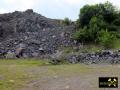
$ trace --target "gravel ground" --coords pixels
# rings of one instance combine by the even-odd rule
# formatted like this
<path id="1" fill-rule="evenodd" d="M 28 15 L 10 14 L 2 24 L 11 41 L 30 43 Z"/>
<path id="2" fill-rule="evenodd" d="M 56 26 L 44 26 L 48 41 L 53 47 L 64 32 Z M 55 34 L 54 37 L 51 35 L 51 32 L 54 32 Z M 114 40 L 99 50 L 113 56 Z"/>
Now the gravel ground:
<path id="1" fill-rule="evenodd" d="M 90 66 L 85 66 L 83 69 L 82 67 L 83 71 L 81 70 L 77 71 L 75 70 L 78 70 L 79 66 L 74 70 L 70 70 L 71 68 L 70 66 L 70 69 L 68 65 L 68 69 L 65 65 L 66 69 L 60 70 L 62 69 L 60 65 L 60 68 L 54 69 L 52 73 L 51 71 L 51 75 L 48 75 L 48 69 L 51 69 L 48 67 L 42 67 L 41 70 L 37 69 L 31 71 L 35 74 L 40 74 L 40 72 L 41 72 L 45 73 L 41 76 L 41 78 L 34 80 L 33 80 L 27 84 L 28 85 L 21 90 L 120 90 L 120 80 L 119 83 L 119 88 L 115 89 L 100 89 L 98 86 L 98 78 L 100 77 L 111 76 L 109 77 L 115 76 L 119 78 L 120 78 L 120 74 L 119 69 L 120 69 L 120 65 L 112 65 L 114 66 L 110 65 L 88 65 Z M 73 65 L 72 68 L 77 67 Z"/>
<path id="2" fill-rule="evenodd" d="M 48 63 L 42 60 L 38 60 L 33 59 L 29 60 L 0 60 L 0 90 L 120 90 L 120 80 L 118 81 L 119 83 L 119 87 L 116 89 L 100 89 L 98 86 L 98 78 L 101 77 L 118 77 L 119 80 L 120 78 L 120 64 L 113 65 L 105 64 L 93 64 L 89 65 L 81 64 L 72 64 L 54 65 L 48 64 Z"/>

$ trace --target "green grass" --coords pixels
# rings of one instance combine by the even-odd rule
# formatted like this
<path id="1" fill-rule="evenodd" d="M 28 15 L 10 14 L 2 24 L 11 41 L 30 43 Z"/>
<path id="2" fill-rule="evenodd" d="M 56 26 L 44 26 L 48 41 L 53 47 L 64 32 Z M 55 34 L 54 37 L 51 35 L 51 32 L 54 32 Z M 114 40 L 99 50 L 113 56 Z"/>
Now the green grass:
<path id="1" fill-rule="evenodd" d="M 116 42 L 114 44 L 114 49 L 120 49 L 120 39 L 116 40 Z"/>
<path id="2" fill-rule="evenodd" d="M 6 59 L 8 60 L 0 60 L 0 90 L 14 90 L 16 88 L 23 87 L 27 82 L 28 81 L 32 79 L 32 78 L 36 78 L 34 76 L 30 76 L 29 72 L 26 72 L 27 70 L 33 67 L 33 68 L 36 67 L 43 66 L 43 65 L 45 66 L 50 64 L 48 62 L 44 60 L 30 59 L 26 59 L 22 60 L 24 59 L 20 60 L 21 59 L 13 60 L 9 59 L 11 60 Z"/>
<path id="3" fill-rule="evenodd" d="M 38 65 L 39 66 L 44 65 L 48 65 L 48 63 L 49 65 L 48 60 L 44 60 L 34 59 L 2 59 L 4 60 L 0 60 L 0 64 L 3 65 L 1 64 L 6 65 L 15 65 L 13 64 L 18 65 Z"/>
<path id="4" fill-rule="evenodd" d="M 78 54 L 82 52 L 96 52 L 100 51 L 104 49 L 103 47 L 99 45 L 91 44 L 90 43 L 85 45 L 84 45 L 80 48 L 81 49 L 76 51 L 76 49 L 75 51 L 73 47 L 65 47 L 61 49 L 63 50 L 65 55 L 70 53 L 73 52 L 75 53 L 73 54 L 77 54 L 78 52 Z"/>
<path id="5" fill-rule="evenodd" d="M 18 59 L 16 60 L 8 59 L 6 60 L 0 60 L 0 90 L 18 90 L 18 88 L 21 88 L 26 86 L 28 82 L 29 82 L 36 79 L 41 78 L 43 76 L 50 76 L 61 75 L 66 76 L 66 75 L 68 76 L 72 74 L 77 73 L 84 72 L 84 73 L 89 71 L 89 68 L 88 68 L 83 65 L 76 64 L 70 65 L 72 64 L 67 65 L 69 64 L 57 65 L 52 65 L 48 63 L 49 62 L 45 60 L 29 59 L 23 59 L 25 60 L 21 59 L 22 60 Z"/>
<path id="6" fill-rule="evenodd" d="M 0 60 L 0 90 L 24 90 L 21 88 L 27 87 L 27 86 L 30 82 L 39 80 L 43 77 L 51 77 L 49 78 L 56 76 L 67 77 L 81 74 L 86 75 L 92 74 L 95 73 L 102 72 L 107 73 L 105 72 L 109 72 L 113 69 L 110 67 L 106 68 L 106 67 L 99 68 L 98 66 L 94 68 L 88 65 L 80 64 L 69 64 L 53 65 L 49 64 L 47 60 L 30 59 L 19 59 L 15 60 L 9 59 L 11 60 Z M 119 71 L 115 72 L 118 73 L 118 72 Z"/>
<path id="7" fill-rule="evenodd" d="M 89 45 L 84 45 L 82 49 L 83 52 L 97 52 L 103 50 L 103 47 L 99 45 L 91 44 L 87 44 Z"/>

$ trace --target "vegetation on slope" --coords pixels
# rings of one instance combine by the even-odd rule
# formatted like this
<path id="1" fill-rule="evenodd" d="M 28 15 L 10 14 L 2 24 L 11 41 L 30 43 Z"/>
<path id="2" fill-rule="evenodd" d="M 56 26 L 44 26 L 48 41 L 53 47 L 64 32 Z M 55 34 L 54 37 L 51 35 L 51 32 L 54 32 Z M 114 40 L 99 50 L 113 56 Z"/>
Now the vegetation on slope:
<path id="1" fill-rule="evenodd" d="M 119 40 L 120 36 L 120 10 L 116 9 L 115 5 L 114 7 L 110 2 L 106 2 L 102 4 L 100 3 L 101 4 L 89 5 L 85 5 L 82 9 L 81 7 L 80 12 L 79 19 L 77 21 L 77 26 L 78 30 L 77 31 L 74 35 L 74 39 L 76 39 L 78 41 L 86 43 L 92 42 L 93 43 L 97 43 L 102 45 L 106 48 L 110 48 L 114 47 L 114 42 L 115 44 L 116 40 Z"/>

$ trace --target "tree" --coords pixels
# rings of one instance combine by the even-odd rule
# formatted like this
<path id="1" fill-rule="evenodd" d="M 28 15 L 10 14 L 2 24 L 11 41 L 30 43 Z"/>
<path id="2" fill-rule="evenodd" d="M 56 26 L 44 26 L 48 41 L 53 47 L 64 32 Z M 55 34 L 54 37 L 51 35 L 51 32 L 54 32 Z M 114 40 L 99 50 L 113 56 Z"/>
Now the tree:
<path id="1" fill-rule="evenodd" d="M 112 47 L 112 44 L 111 43 L 115 40 L 117 39 L 115 38 L 120 38 L 120 10 L 117 10 L 111 3 L 107 1 L 107 2 L 102 4 L 100 3 L 101 4 L 89 5 L 85 5 L 84 7 L 80 9 L 80 13 L 79 17 L 77 21 L 77 26 L 79 29 L 74 35 L 75 39 L 79 41 L 86 42 L 100 43 L 102 45 L 107 48 L 110 47 Z"/>
<path id="2" fill-rule="evenodd" d="M 70 25 L 71 24 L 71 20 L 70 19 L 66 17 L 65 19 L 64 17 L 63 24 L 66 25 Z"/>
<path id="3" fill-rule="evenodd" d="M 88 34 L 91 41 L 96 42 L 97 35 L 100 30 L 99 23 L 98 24 L 99 20 L 97 17 L 93 17 L 90 21 L 89 26 Z"/>
<path id="4" fill-rule="evenodd" d="M 115 6 L 114 6 L 109 2 L 107 2 L 103 4 L 90 5 L 86 5 L 82 8 L 80 10 L 79 18 L 77 22 L 81 22 L 78 24 L 79 28 L 81 27 L 82 29 L 84 26 L 88 26 L 90 21 L 92 17 L 96 16 L 96 17 L 100 15 L 102 16 L 106 23 L 111 23 L 116 19 L 118 14 L 116 10 L 115 11 Z"/>
<path id="5" fill-rule="evenodd" d="M 106 29 L 105 25 L 106 27 L 106 24 L 103 20 L 103 18 L 99 16 L 100 17 L 92 17 L 89 23 L 88 27 L 86 26 L 85 25 L 83 29 L 81 29 L 74 34 L 76 35 L 74 35 L 76 40 L 87 42 L 96 42 L 97 41 L 98 33 L 99 33 L 101 29 Z"/>
<path id="6" fill-rule="evenodd" d="M 118 26 L 120 26 L 120 17 L 116 19 L 115 19 L 112 24 Z"/>
<path id="7" fill-rule="evenodd" d="M 79 18 L 77 22 L 81 22 L 78 24 L 80 28 L 80 25 L 83 29 L 83 27 L 88 25 L 90 20 L 91 20 L 92 16 L 95 16 L 96 12 L 97 12 L 95 7 L 93 6 L 85 5 L 80 11 L 80 13 Z"/>

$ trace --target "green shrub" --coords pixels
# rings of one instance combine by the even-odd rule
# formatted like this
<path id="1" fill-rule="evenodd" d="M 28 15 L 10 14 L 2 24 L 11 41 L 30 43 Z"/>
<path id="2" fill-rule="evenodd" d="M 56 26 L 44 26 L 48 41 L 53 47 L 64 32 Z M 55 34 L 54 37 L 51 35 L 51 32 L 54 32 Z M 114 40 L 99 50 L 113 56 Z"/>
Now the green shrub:
<path id="1" fill-rule="evenodd" d="M 120 17 L 116 19 L 113 21 L 113 23 L 114 25 L 119 26 L 120 26 Z"/>
<path id="2" fill-rule="evenodd" d="M 68 18 L 64 18 L 63 23 L 65 25 L 69 25 L 73 22 Z"/>
<path id="3" fill-rule="evenodd" d="M 110 33 L 115 35 L 118 40 L 120 37 L 120 33 L 118 32 L 113 31 L 111 32 Z"/>
<path id="4" fill-rule="evenodd" d="M 102 22 L 98 17 L 94 17 L 92 18 L 91 19 L 89 24 L 89 28 L 87 34 L 88 32 L 89 39 L 90 41 L 95 42 L 96 42 L 96 39 L 98 35 L 97 35 L 100 30 L 101 26 L 100 28 L 100 23 Z"/>
<path id="5" fill-rule="evenodd" d="M 104 27 L 105 25 L 105 24 L 103 20 L 101 19 L 103 18 L 97 17 L 93 17 L 90 21 L 88 28 L 86 25 L 83 29 L 81 29 L 74 34 L 74 39 L 79 40 L 77 41 L 88 42 L 96 42 L 96 40 L 98 36 L 98 34 L 101 29 L 102 28 L 106 28 Z"/>
<path id="6" fill-rule="evenodd" d="M 89 37 L 87 29 L 87 27 L 84 27 L 84 28 L 77 31 L 73 34 L 73 39 L 77 40 L 78 41 L 84 42 L 88 41 Z"/>
<path id="7" fill-rule="evenodd" d="M 107 2 L 102 4 L 100 3 L 101 4 L 89 5 L 85 5 L 82 9 L 81 7 L 79 17 L 77 21 L 78 23 L 79 21 L 78 26 L 79 28 L 83 27 L 82 28 L 85 26 L 89 26 L 89 23 L 92 17 L 95 17 L 101 15 L 105 21 L 106 22 L 110 24 L 111 23 L 116 19 L 118 14 L 115 8 L 117 8 L 111 4 L 113 3 L 111 3 L 107 1 Z"/>
<path id="8" fill-rule="evenodd" d="M 76 28 L 79 30 L 73 34 L 75 40 L 76 39 L 77 41 L 81 41 L 86 43 L 90 42 L 88 43 L 93 43 L 98 44 L 98 43 L 102 44 L 105 48 L 108 48 L 113 47 L 113 44 L 111 44 L 115 39 L 119 39 L 120 37 L 120 10 L 117 10 L 115 6 L 111 5 L 113 4 L 109 2 L 107 2 L 102 4 L 100 3 L 101 4 L 90 5 L 86 5 L 82 8 L 81 8 L 79 17 L 77 21 L 76 22 Z"/>
<path id="9" fill-rule="evenodd" d="M 106 30 L 101 30 L 99 33 L 98 40 L 100 44 L 101 44 L 106 48 L 112 48 L 114 46 L 114 42 L 116 39 L 116 35 L 115 35 L 111 33 Z"/>

